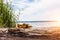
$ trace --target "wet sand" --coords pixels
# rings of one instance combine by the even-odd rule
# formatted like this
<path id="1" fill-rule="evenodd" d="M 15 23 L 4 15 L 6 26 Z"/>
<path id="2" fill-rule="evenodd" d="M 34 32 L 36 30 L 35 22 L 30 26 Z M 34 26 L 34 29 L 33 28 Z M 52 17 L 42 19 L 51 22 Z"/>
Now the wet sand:
<path id="1" fill-rule="evenodd" d="M 51 36 L 47 35 L 43 35 L 39 36 L 35 35 L 27 36 L 19 36 L 7 34 L 0 34 L 0 40 L 60 40 L 60 34 L 59 36 L 57 35 L 58 36 L 54 35 L 49 35 Z"/>
<path id="2" fill-rule="evenodd" d="M 41 33 L 42 35 L 28 35 L 27 37 L 25 34 L 22 37 L 21 34 L 18 35 L 10 34 L 9 33 L 0 33 L 0 40 L 60 40 L 60 33 L 58 33 L 57 32 L 55 33 L 55 31 L 54 32 L 52 32 L 53 34 L 51 34 L 49 35 L 49 33 L 47 33 L 47 35 L 42 34 L 42 33 L 44 33 L 44 31 L 47 32 L 45 30 L 44 31 L 42 31 L 42 33 Z M 37 32 L 34 30 L 34 31 L 32 31 L 31 32 L 29 31 L 29 33 L 33 33 L 33 34 Z M 37 31 L 41 32 L 40 30 Z M 37 33 L 40 34 L 40 33 Z M 55 30 L 55 29 L 54 29 Z M 3 31 L 4 31 L 4 30 Z M 35 31 L 35 32 L 34 31 Z"/>

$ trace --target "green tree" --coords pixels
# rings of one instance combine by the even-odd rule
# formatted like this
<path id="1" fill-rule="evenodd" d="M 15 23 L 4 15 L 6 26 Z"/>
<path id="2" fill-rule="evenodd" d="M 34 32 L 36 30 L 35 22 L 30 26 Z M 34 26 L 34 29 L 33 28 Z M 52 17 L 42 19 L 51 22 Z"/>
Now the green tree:
<path id="1" fill-rule="evenodd" d="M 12 9 L 11 5 L 7 4 L 9 3 L 4 4 L 3 1 L 4 0 L 0 0 L 0 25 L 3 25 L 3 27 L 14 27 L 15 25 L 15 23 L 16 19 Z"/>

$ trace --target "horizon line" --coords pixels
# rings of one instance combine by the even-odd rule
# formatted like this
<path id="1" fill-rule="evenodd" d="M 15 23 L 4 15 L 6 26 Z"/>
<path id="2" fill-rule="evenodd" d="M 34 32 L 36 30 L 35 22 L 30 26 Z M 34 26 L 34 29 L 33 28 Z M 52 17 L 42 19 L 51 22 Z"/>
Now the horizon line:
<path id="1" fill-rule="evenodd" d="M 55 21 L 17 21 L 17 23 L 20 22 L 57 22 Z"/>
<path id="2" fill-rule="evenodd" d="M 57 22 L 55 21 L 46 21 L 49 22 Z"/>

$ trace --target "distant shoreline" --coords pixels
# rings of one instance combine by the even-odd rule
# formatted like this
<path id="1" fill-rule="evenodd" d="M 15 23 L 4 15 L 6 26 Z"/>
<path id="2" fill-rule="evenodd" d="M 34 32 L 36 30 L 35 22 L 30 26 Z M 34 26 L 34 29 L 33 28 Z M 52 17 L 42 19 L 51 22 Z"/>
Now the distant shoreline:
<path id="1" fill-rule="evenodd" d="M 24 22 L 24 23 L 29 22 L 56 22 L 58 21 L 18 21 L 15 23 L 21 23 L 19 22 L 23 23 Z"/>

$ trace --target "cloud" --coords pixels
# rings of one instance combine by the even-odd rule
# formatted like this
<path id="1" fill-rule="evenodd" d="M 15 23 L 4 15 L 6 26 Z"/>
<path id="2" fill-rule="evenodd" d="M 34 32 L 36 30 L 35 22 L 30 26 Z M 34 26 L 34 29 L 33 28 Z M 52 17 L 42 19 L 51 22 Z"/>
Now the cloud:
<path id="1" fill-rule="evenodd" d="M 21 11 L 20 20 L 24 20 L 28 21 L 35 20 L 54 20 L 59 19 L 60 15 L 60 0 L 19 0 L 21 1 L 17 0 L 19 1 L 14 1 L 14 5 L 21 9 Z M 24 10 L 22 10 L 23 7 Z"/>

